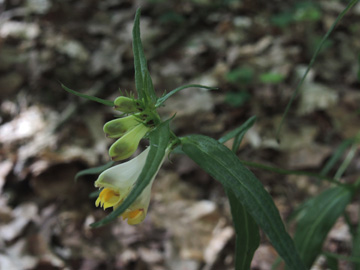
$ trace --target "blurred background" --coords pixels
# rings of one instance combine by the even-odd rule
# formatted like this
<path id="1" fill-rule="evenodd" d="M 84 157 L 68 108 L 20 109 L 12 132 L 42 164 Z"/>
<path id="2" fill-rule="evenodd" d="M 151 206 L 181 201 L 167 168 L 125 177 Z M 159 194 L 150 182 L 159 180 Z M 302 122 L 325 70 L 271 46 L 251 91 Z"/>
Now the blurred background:
<path id="1" fill-rule="evenodd" d="M 360 4 L 349 11 L 326 42 L 291 109 L 280 134 L 281 144 L 276 143 L 275 133 L 287 104 L 321 39 L 348 2 L 339 0 L 309 1 L 221 0 L 100 0 L 57 1 L 45 0 L 0 0 L 0 270 L 35 269 L 39 270 L 62 269 L 89 270 L 136 269 L 213 270 L 234 269 L 234 233 L 228 204 L 222 186 L 202 171 L 187 157 L 174 155 L 164 164 L 153 186 L 152 200 L 146 220 L 138 226 L 130 226 L 120 219 L 102 228 L 92 229 L 88 225 L 103 218 L 108 213 L 94 206 L 95 199 L 88 196 L 94 190 L 96 175 L 83 177 L 75 183 L 74 176 L 80 170 L 104 164 L 109 161 L 107 150 L 112 141 L 105 138 L 101 126 L 115 116 L 113 109 L 91 102 L 87 102 L 62 90 L 59 81 L 72 89 L 112 100 L 122 92 L 134 90 L 134 76 L 131 32 L 136 8 L 142 7 L 141 36 L 155 88 L 159 96 L 181 85 L 193 83 L 219 87 L 219 91 L 207 91 L 191 88 L 177 94 L 167 101 L 160 114 L 165 118 L 177 113 L 171 127 L 178 136 L 197 133 L 219 138 L 254 115 L 258 117 L 256 124 L 248 132 L 238 151 L 239 159 L 292 170 L 301 170 L 319 173 L 339 145 L 360 132 Z M 258 169 L 251 169 L 271 194 L 285 221 L 299 203 L 329 187 L 329 183 L 306 176 L 282 175 Z M 341 217 L 328 236 L 324 249 L 339 254 L 350 254 L 351 246 L 348 226 Z M 268 270 L 278 255 L 263 234 L 261 243 L 252 263 L 252 269 Z M 360 174 L 360 156 L 358 151 L 341 181 L 352 183 Z M 352 203 L 346 210 L 354 223 L 358 220 L 359 204 Z M 319 258 L 316 269 L 327 269 L 324 261 Z M 350 269 L 347 262 L 342 261 L 339 269 Z M 341 158 L 330 176 L 341 163 Z M 290 234 L 295 229 L 289 225 Z"/>

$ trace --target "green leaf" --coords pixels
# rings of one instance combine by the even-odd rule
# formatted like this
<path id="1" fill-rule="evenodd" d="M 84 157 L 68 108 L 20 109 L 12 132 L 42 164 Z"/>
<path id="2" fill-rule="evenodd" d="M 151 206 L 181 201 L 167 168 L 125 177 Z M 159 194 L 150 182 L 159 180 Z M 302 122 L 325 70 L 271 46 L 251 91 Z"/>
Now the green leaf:
<path id="1" fill-rule="evenodd" d="M 77 181 L 79 177 L 86 175 L 100 174 L 102 172 L 111 167 L 114 163 L 114 161 L 111 161 L 107 163 L 107 164 L 96 167 L 83 170 L 78 172 L 75 176 L 75 181 Z"/>
<path id="2" fill-rule="evenodd" d="M 238 92 L 228 92 L 225 97 L 225 102 L 229 104 L 234 107 L 240 107 L 242 106 L 251 99 L 251 95 L 246 91 L 240 91 Z"/>
<path id="3" fill-rule="evenodd" d="M 71 89 L 65 86 L 64 84 L 60 83 L 62 88 L 70 93 L 83 98 L 100 103 L 107 106 L 114 106 L 114 105 L 113 101 L 106 100 L 92 96 L 86 95 Z"/>
<path id="4" fill-rule="evenodd" d="M 177 88 L 171 91 L 165 95 L 161 97 L 157 100 L 156 107 L 158 107 L 162 105 L 166 100 L 176 93 L 184 89 L 193 87 L 194 88 L 202 88 L 210 90 L 218 90 L 218 88 L 205 86 L 196 84 L 188 84 L 190 85 L 185 85 Z"/>
<path id="5" fill-rule="evenodd" d="M 147 65 L 147 61 L 145 57 L 140 35 L 140 17 L 141 11 L 139 7 L 136 13 L 132 32 L 133 38 L 134 67 L 135 69 L 135 79 L 136 87 L 138 94 L 138 98 L 141 100 L 145 99 L 145 103 L 148 102 L 149 97 L 154 103 L 156 99 L 156 95 L 153 88 L 151 78 L 148 71 Z"/>
<path id="6" fill-rule="evenodd" d="M 336 179 L 340 179 L 351 163 L 356 154 L 356 153 L 358 149 L 358 145 L 360 142 L 360 133 L 359 131 L 354 140 L 354 142 L 348 152 L 345 158 L 342 163 L 339 167 L 334 177 Z"/>
<path id="7" fill-rule="evenodd" d="M 250 167 L 256 168 L 273 172 L 285 175 L 303 175 L 313 177 L 324 180 L 328 181 L 337 185 L 341 185 L 342 183 L 337 180 L 330 177 L 324 176 L 311 172 L 301 171 L 291 170 L 287 170 L 280 168 L 275 167 L 266 165 L 260 163 L 245 161 L 246 160 L 241 160 L 242 164 L 247 166 Z"/>
<path id="8" fill-rule="evenodd" d="M 149 96 L 153 103 L 154 102 L 158 99 L 157 98 L 155 92 L 155 91 L 152 80 L 150 74 L 148 70 L 146 70 L 145 77 L 145 82 L 146 86 L 145 88 L 146 92 Z"/>
<path id="9" fill-rule="evenodd" d="M 358 68 L 357 75 L 357 79 L 360 83 L 360 53 L 358 56 Z"/>
<path id="10" fill-rule="evenodd" d="M 285 77 L 283 74 L 277 73 L 273 73 L 269 72 L 271 73 L 264 73 L 260 75 L 260 78 L 259 78 L 262 83 L 273 84 L 277 84 L 283 81 L 284 81 Z"/>
<path id="11" fill-rule="evenodd" d="M 254 124 L 256 120 L 256 116 L 252 116 L 240 126 L 237 128 L 231 131 L 224 136 L 219 139 L 218 141 L 223 144 L 224 143 L 232 138 L 233 138 L 240 135 L 245 134 L 247 130 L 251 128 Z"/>
<path id="12" fill-rule="evenodd" d="M 230 72 L 227 73 L 225 77 L 227 81 L 232 82 L 230 83 L 248 84 L 253 80 L 254 74 L 254 69 L 251 67 L 241 67 L 230 71 Z"/>
<path id="13" fill-rule="evenodd" d="M 338 260 L 342 260 L 356 263 L 360 263 L 360 257 L 358 256 L 346 256 L 332 253 L 328 252 L 323 252 L 322 254 L 326 256 L 326 257 L 330 257 L 334 258 Z"/>
<path id="14" fill-rule="evenodd" d="M 350 201 L 352 197 L 352 193 L 351 189 L 344 185 L 329 189 L 312 199 L 306 202 L 306 206 L 298 215 L 296 233 L 295 231 L 294 241 L 302 257 L 307 268 L 309 269 L 319 254 L 320 254 L 323 243 L 328 233 L 338 218 L 343 212 L 346 206 Z"/>
<path id="15" fill-rule="evenodd" d="M 345 8 L 338 16 L 327 32 L 323 37 L 321 41 L 317 47 L 304 74 L 301 79 L 297 85 L 295 90 L 290 99 L 286 107 L 277 130 L 276 135 L 276 136 L 279 141 L 279 136 L 282 126 L 291 106 L 294 101 L 300 90 L 300 88 L 304 81 L 311 68 L 315 62 L 316 58 L 320 52 L 326 41 L 338 23 L 348 11 L 350 9 L 360 0 L 351 0 Z"/>
<path id="16" fill-rule="evenodd" d="M 270 18 L 270 23 L 281 28 L 284 28 L 288 26 L 294 21 L 293 14 L 291 11 L 287 11 L 282 13 L 276 14 Z"/>
<path id="17" fill-rule="evenodd" d="M 91 227 L 99 227 L 109 223 L 115 219 L 123 213 L 136 199 L 140 195 L 143 190 L 149 183 L 153 177 L 157 173 L 159 166 L 160 166 L 165 154 L 165 151 L 168 145 L 170 136 L 169 123 L 168 121 L 162 123 L 155 129 L 149 134 L 150 144 L 150 149 L 144 167 L 133 188 L 122 204 L 102 220 L 98 222 L 91 224 Z"/>
<path id="18" fill-rule="evenodd" d="M 258 226 L 254 220 L 237 198 L 232 190 L 224 186 L 230 205 L 236 236 L 235 265 L 235 269 L 240 270 L 246 270 L 250 269 L 250 265 L 255 252 L 258 247 L 260 243 L 260 237 L 259 230 Z M 236 134 L 234 143 L 232 151 L 236 153 L 237 149 L 240 144 L 245 133 L 247 129 L 243 129 L 238 133 Z M 241 125 L 241 127 L 250 127 L 248 124 L 249 120 L 254 119 L 255 121 L 255 117 L 251 117 L 248 121 Z M 236 140 L 237 147 L 234 147 Z"/>
<path id="19" fill-rule="evenodd" d="M 320 173 L 320 175 L 324 175 L 323 176 L 327 175 L 332 168 L 333 168 L 336 163 L 342 156 L 346 149 L 352 144 L 353 140 L 354 139 L 348 139 L 346 140 L 345 140 L 339 145 L 334 153 L 330 159 L 329 159 Z"/>
<path id="20" fill-rule="evenodd" d="M 355 233 L 355 235 L 353 239 L 353 244 L 352 257 L 358 258 L 359 260 L 355 263 L 354 268 L 354 270 L 360 270 L 360 209 L 359 207 L 358 214 L 357 227 Z M 358 185 L 357 184 L 360 180 L 358 177 L 357 182 L 356 184 L 355 182 L 355 185 L 358 189 Z"/>
<path id="21" fill-rule="evenodd" d="M 258 226 L 250 214 L 246 210 L 245 208 L 240 202 L 233 191 L 229 188 L 224 187 L 230 204 L 233 221 L 236 234 L 235 270 L 246 270 L 250 269 L 250 265 L 254 254 L 259 245 L 260 241 L 260 237 L 259 230 Z"/>
<path id="22" fill-rule="evenodd" d="M 271 197 L 266 191 L 258 179 L 246 168 L 241 163 L 235 154 L 226 147 L 214 139 L 200 135 L 192 135 L 181 138 L 182 146 L 182 150 L 203 169 L 227 188 L 231 189 L 234 193 L 236 197 L 242 204 L 248 212 L 267 235 L 279 254 L 292 270 L 304 270 L 306 269 L 302 262 L 293 242 L 286 230 L 278 211 Z"/>
<path id="23" fill-rule="evenodd" d="M 322 254 L 326 257 L 327 267 L 328 268 L 331 270 L 338 270 L 338 258 L 337 258 L 333 256 L 329 255 L 329 253 L 324 253 Z"/>

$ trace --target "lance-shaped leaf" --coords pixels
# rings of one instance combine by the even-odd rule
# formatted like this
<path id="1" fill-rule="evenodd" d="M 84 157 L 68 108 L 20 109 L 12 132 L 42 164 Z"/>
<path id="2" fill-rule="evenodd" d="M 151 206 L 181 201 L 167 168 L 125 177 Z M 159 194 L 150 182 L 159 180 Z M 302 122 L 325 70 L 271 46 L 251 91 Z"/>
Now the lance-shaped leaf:
<path id="1" fill-rule="evenodd" d="M 358 221 L 357 228 L 355 232 L 355 235 L 353 241 L 353 247 L 352 256 L 355 257 L 360 258 L 360 214 L 360 210 L 359 208 L 358 215 Z M 359 260 L 359 261 L 355 263 L 354 268 L 354 270 L 360 270 L 360 259 Z"/>
<path id="2" fill-rule="evenodd" d="M 250 214 L 246 210 L 244 206 L 240 202 L 232 190 L 224 186 L 230 205 L 232 217 L 236 234 L 235 242 L 236 246 L 235 251 L 235 270 L 249 270 L 255 252 L 259 245 L 260 241 L 260 235 L 258 226 Z M 257 117 L 253 116 L 240 126 L 223 137 L 218 140 L 222 143 L 234 137 L 235 137 L 234 144 L 232 150 L 235 154 L 246 132 L 254 123 Z"/>
<path id="3" fill-rule="evenodd" d="M 156 95 L 153 88 L 151 78 L 148 71 L 147 64 L 140 36 L 140 16 L 142 10 L 138 9 L 135 16 L 134 24 L 132 33 L 133 37 L 133 49 L 134 57 L 135 79 L 136 87 L 138 94 L 138 98 L 141 100 L 145 99 L 145 102 L 148 102 L 148 97 L 154 103 L 156 99 Z"/>
<path id="4" fill-rule="evenodd" d="M 231 131 L 224 136 L 219 139 L 218 141 L 221 143 L 223 143 L 235 137 L 232 149 L 232 150 L 235 154 L 237 150 L 238 149 L 243 138 L 248 129 L 250 129 L 254 124 L 256 120 L 256 116 L 253 116 L 251 117 L 239 127 Z"/>
<path id="5" fill-rule="evenodd" d="M 71 89 L 65 86 L 64 84 L 60 83 L 62 88 L 68 92 L 77 96 L 93 101 L 100 103 L 107 106 L 114 106 L 114 105 L 113 101 L 107 100 L 106 100 L 92 96 L 84 94 L 81 93 Z"/>
<path id="6" fill-rule="evenodd" d="M 240 202 L 233 191 L 229 188 L 224 187 L 230 204 L 233 221 L 236 234 L 235 270 L 249 270 L 251 262 L 255 252 L 259 245 L 260 241 L 260 237 L 259 230 L 258 226 L 250 214 L 246 210 L 245 208 Z"/>
<path id="7" fill-rule="evenodd" d="M 312 199 L 306 202 L 306 206 L 298 213 L 297 225 L 294 240 L 301 256 L 307 268 L 310 268 L 318 255 L 320 254 L 323 243 L 330 229 L 331 229 L 338 218 L 343 212 L 346 206 L 350 201 L 352 197 L 352 192 L 350 188 L 344 185 L 329 189 Z"/>
<path id="8" fill-rule="evenodd" d="M 101 221 L 91 224 L 92 227 L 98 227 L 107 224 L 112 221 L 125 212 L 137 198 L 147 186 L 153 178 L 157 172 L 163 160 L 167 146 L 168 146 L 170 135 L 169 124 L 167 120 L 161 124 L 149 134 L 150 144 L 150 149 L 144 166 L 134 186 L 131 191 L 122 204 Z"/>
<path id="9" fill-rule="evenodd" d="M 330 170 L 334 167 L 337 161 L 341 158 L 343 154 L 347 149 L 353 142 L 355 140 L 351 139 L 346 139 L 348 140 L 344 140 L 337 148 L 330 159 L 329 159 L 320 173 L 320 174 L 324 176 L 328 174 Z"/>
<path id="10" fill-rule="evenodd" d="M 278 211 L 271 197 L 266 191 L 258 179 L 246 168 L 241 163 L 235 154 L 226 147 L 214 139 L 200 135 L 192 135 L 181 138 L 182 146 L 182 150 L 203 169 L 225 186 L 233 191 L 236 197 L 242 204 L 248 213 L 250 213 L 256 222 L 268 236 L 273 245 L 289 267 L 293 270 L 304 270 L 306 269 L 302 262 L 293 242 L 286 230 Z"/>
<path id="11" fill-rule="evenodd" d="M 99 174 L 109 168 L 114 164 L 114 161 L 111 161 L 106 164 L 96 167 L 83 170 L 78 172 L 75 176 L 75 181 L 77 181 L 79 177 L 86 175 L 90 175 Z"/>
<path id="12" fill-rule="evenodd" d="M 177 88 L 171 91 L 158 99 L 156 103 L 156 107 L 158 107 L 162 105 L 166 100 L 176 93 L 184 89 L 189 88 L 201 88 L 211 90 L 216 90 L 219 88 L 205 86 L 196 84 L 188 84 L 190 85 L 185 85 Z"/>

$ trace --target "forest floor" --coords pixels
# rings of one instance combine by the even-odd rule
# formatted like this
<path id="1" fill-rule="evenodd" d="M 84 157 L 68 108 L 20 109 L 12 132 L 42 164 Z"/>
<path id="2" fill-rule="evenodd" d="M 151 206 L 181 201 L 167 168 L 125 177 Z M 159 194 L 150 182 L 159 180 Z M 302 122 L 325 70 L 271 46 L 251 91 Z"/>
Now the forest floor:
<path id="1" fill-rule="evenodd" d="M 95 189 L 96 176 L 85 176 L 74 182 L 74 175 L 81 170 L 105 164 L 109 161 L 108 148 L 113 141 L 104 136 L 101 126 L 115 116 L 111 108 L 72 96 L 61 88 L 59 81 L 72 89 L 111 100 L 119 96 L 119 89 L 130 92 L 135 89 L 131 31 L 136 9 L 142 6 L 141 35 L 153 82 L 159 96 L 181 85 L 193 83 L 218 87 L 217 92 L 192 88 L 182 91 L 167 101 L 160 114 L 164 119 L 177 113 L 171 128 L 179 136 L 196 133 L 210 136 L 217 139 L 256 114 L 257 122 L 247 133 L 237 153 L 240 159 L 284 169 L 320 173 L 326 163 L 344 141 L 355 137 L 360 131 L 360 3 L 351 9 L 340 22 L 324 46 L 293 104 L 280 132 L 280 144 L 276 139 L 276 132 L 287 105 L 319 42 L 346 5 L 346 1 L 282 1 L 140 0 L 93 0 L 63 1 L 37 0 L 2 0 L 0 4 L 0 270 L 36 269 L 103 270 L 123 269 L 146 270 L 219 270 L 234 269 L 234 232 L 228 203 L 222 186 L 204 172 L 186 156 L 174 155 L 162 167 L 155 181 L 148 216 L 141 225 L 131 226 L 121 219 L 101 228 L 93 229 L 89 225 L 110 213 L 94 206 L 95 199 L 89 196 Z M 329 182 L 302 175 L 284 175 L 249 167 L 270 193 L 284 220 L 303 202 L 330 186 Z M 348 227 L 342 216 L 329 234 L 323 250 L 348 256 L 351 252 L 351 241 Z M 252 263 L 252 270 L 270 270 L 277 257 L 277 253 L 264 234 Z M 360 176 L 360 154 L 358 150 L 341 179 L 344 183 L 350 183 Z M 346 211 L 355 226 L 358 220 L 359 200 L 348 206 Z M 346 156 L 346 151 L 327 174 L 332 178 Z M 320 257 L 313 269 L 327 269 L 324 258 Z M 348 262 L 340 261 L 339 269 L 351 269 Z M 290 234 L 294 232 L 294 223 L 287 223 Z"/>

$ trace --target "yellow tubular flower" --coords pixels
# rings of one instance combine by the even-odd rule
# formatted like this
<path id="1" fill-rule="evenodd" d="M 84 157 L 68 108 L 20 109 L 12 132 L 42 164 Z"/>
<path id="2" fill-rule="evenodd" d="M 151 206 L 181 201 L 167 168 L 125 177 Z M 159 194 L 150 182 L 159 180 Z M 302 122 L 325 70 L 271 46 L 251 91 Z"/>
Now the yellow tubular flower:
<path id="1" fill-rule="evenodd" d="M 99 206 L 105 209 L 111 207 L 115 209 L 121 205 L 121 204 L 128 195 L 139 176 L 145 164 L 149 152 L 149 148 L 148 148 L 132 160 L 113 167 L 101 173 L 94 185 L 102 189 L 94 205 Z M 123 219 L 127 219 L 128 224 L 133 225 L 141 223 L 145 219 L 150 201 L 152 184 L 157 173 L 156 172 L 150 182 L 143 191 L 127 210 L 121 215 Z M 167 154 L 166 153 L 157 171 L 158 171 Z"/>
<path id="2" fill-rule="evenodd" d="M 131 115 L 129 116 L 112 120 L 108 122 L 104 125 L 103 130 L 107 137 L 112 138 L 119 138 L 127 132 L 134 128 L 135 127 L 140 123 L 138 119 L 135 116 Z"/>
<path id="3" fill-rule="evenodd" d="M 109 150 L 109 154 L 112 159 L 112 160 L 117 161 L 125 159 L 130 157 L 136 150 L 140 141 L 145 135 L 148 132 L 149 128 L 142 124 L 139 124 L 126 133 L 111 146 Z"/>

